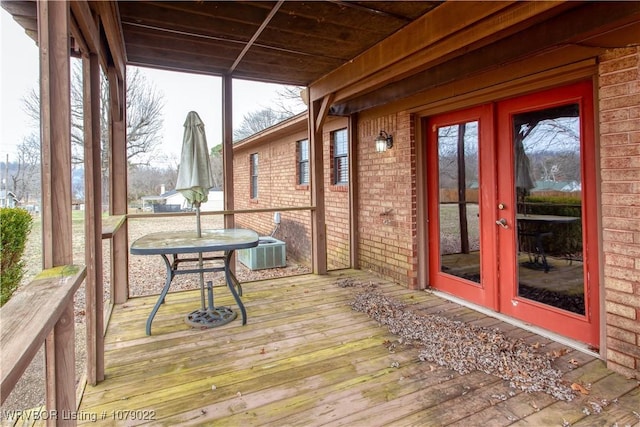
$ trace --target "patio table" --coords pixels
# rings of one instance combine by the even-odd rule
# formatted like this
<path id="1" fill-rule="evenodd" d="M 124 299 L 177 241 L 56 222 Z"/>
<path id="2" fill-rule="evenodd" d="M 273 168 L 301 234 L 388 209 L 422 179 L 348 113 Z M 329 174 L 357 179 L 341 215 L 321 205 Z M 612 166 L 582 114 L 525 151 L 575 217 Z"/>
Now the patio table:
<path id="1" fill-rule="evenodd" d="M 542 239 L 553 234 L 550 230 L 549 226 L 555 224 L 568 224 L 576 221 L 580 219 L 579 217 L 538 214 L 523 214 L 519 213 L 515 216 L 518 222 L 518 233 L 520 237 L 532 236 L 535 240 L 535 248 L 536 252 L 533 264 L 537 264 L 539 255 L 545 273 L 550 271 L 550 267 L 547 261 Z M 522 224 L 529 224 L 532 226 L 523 230 Z"/>
<path id="2" fill-rule="evenodd" d="M 174 277 L 179 274 L 202 274 L 208 272 L 224 272 L 226 284 L 233 296 L 242 314 L 243 325 L 246 324 L 246 311 L 241 299 L 242 291 L 241 285 L 230 268 L 230 260 L 235 250 L 258 246 L 259 236 L 254 230 L 235 228 L 233 229 L 223 229 L 203 230 L 200 237 L 193 231 L 156 232 L 145 235 L 132 243 L 130 253 L 134 255 L 160 255 L 166 264 L 166 279 L 164 287 L 158 299 L 147 320 L 146 327 L 146 334 L 151 336 L 151 324 L 159 308 L 164 301 Z M 208 317 L 219 317 L 212 326 L 219 326 L 227 323 L 236 317 L 236 313 L 229 308 L 220 306 L 214 308 L 212 288 L 209 281 L 209 308 L 204 310 L 204 290 L 201 295 L 203 309 Z M 198 262 L 197 267 L 192 265 L 181 269 L 180 264 L 185 262 Z M 205 256 L 201 254 L 221 252 L 225 255 L 216 255 Z M 189 321 L 189 314 L 186 321 L 193 326 L 199 326 Z M 192 257 L 180 258 L 179 255 L 193 255 Z M 197 258 L 193 258 L 194 254 L 199 254 Z M 204 262 L 210 263 L 205 266 Z"/>

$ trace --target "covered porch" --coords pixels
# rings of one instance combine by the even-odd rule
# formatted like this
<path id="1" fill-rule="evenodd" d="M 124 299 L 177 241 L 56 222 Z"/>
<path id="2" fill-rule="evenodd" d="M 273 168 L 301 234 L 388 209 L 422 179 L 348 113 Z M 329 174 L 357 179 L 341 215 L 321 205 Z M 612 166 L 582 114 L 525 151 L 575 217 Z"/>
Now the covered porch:
<path id="1" fill-rule="evenodd" d="M 31 299 L 11 313 L 24 313 L 36 303 L 51 310 L 29 310 L 32 329 L 25 333 L 16 320 L 10 333 L 2 333 L 2 394 L 9 393 L 39 347 L 47 342 L 47 410 L 70 416 L 57 424 L 91 423 L 176 425 L 216 423 L 225 424 L 445 425 L 449 424 L 592 425 L 638 425 L 639 382 L 611 372 L 595 355 L 570 349 L 566 344 L 444 300 L 422 288 L 429 286 L 427 211 L 426 161 L 424 120 L 409 123 L 402 139 L 396 134 L 396 147 L 405 146 L 412 174 L 397 184 L 410 206 L 385 237 L 398 247 L 392 260 L 376 246 L 383 238 L 362 235 L 373 226 L 364 220 L 380 217 L 366 202 L 392 204 L 392 199 L 367 200 L 358 167 L 368 156 L 368 136 L 395 122 L 399 112 L 413 119 L 415 113 L 434 115 L 455 107 L 494 100 L 487 88 L 501 88 L 500 96 L 547 88 L 569 80 L 594 78 L 599 54 L 637 44 L 640 7 L 637 3 L 572 2 L 312 2 L 313 11 L 300 2 L 42 2 L 2 0 L 2 4 L 39 43 L 41 55 L 43 266 L 46 275 L 28 286 Z M 224 212 L 224 228 L 234 228 L 239 212 L 234 195 L 232 123 L 232 79 L 241 78 L 305 86 L 309 104 L 308 122 L 310 193 L 306 204 L 294 208 L 310 211 L 311 269 L 316 274 L 246 283 L 244 299 L 250 318 L 246 327 L 237 322 L 209 330 L 190 330 L 181 319 L 198 303 L 198 292 L 171 293 L 156 318 L 153 336 L 144 335 L 144 322 L 157 296 L 130 298 L 128 275 L 131 215 L 128 210 L 126 65 L 134 65 L 222 76 L 223 91 Z M 387 328 L 350 306 L 356 289 L 373 282 L 386 295 L 410 304 L 412 313 L 461 319 L 461 334 L 473 325 L 498 328 L 513 339 L 522 339 L 544 355 L 548 353 L 575 397 L 569 403 L 539 391 L 529 393 L 509 387 L 509 381 L 477 370 L 464 375 L 431 361 L 419 362 L 419 346 L 402 346 Z M 332 195 L 325 192 L 324 123 L 330 114 L 349 118 L 348 259 L 353 270 L 327 271 L 327 202 Z M 85 266 L 64 267 L 73 264 L 70 177 L 69 55 L 83 58 L 85 205 Z M 74 378 L 74 295 L 81 285 L 86 288 L 87 380 Z M 603 359 L 612 346 L 637 355 L 637 307 L 627 307 L 624 326 L 636 344 L 610 339 L 600 349 Z M 101 146 L 99 108 L 103 100 L 109 105 L 108 145 Z M 101 183 L 101 149 L 108 151 L 110 183 Z M 102 218 L 102 188 L 108 188 L 109 218 Z M 100 78 L 108 80 L 110 100 L 99 99 Z M 637 374 L 635 357 L 619 358 L 633 376 Z M 104 299 L 103 269 L 110 277 L 109 299 Z M 605 336 L 608 313 L 594 320 Z M 637 284 L 629 284 L 628 300 L 637 302 Z M 378 253 L 385 263 L 366 257 L 366 249 Z M 352 279 L 357 286 L 336 286 L 339 279 Z M 389 281 L 367 272 L 379 267 Z M 606 281 L 596 307 L 604 307 Z M 111 251 L 103 257 L 103 239 L 108 239 Z M 262 211 L 284 210 L 279 206 L 267 206 Z M 212 26 L 227 16 L 230 24 Z M 247 19 L 240 32 L 236 20 Z M 76 384 L 86 385 L 76 397 Z M 532 60 L 528 67 L 522 67 L 523 58 Z M 371 9 L 375 3 L 388 10 Z"/>
<path id="2" fill-rule="evenodd" d="M 155 319 L 153 336 L 145 336 L 145 322 L 156 296 L 134 298 L 114 309 L 105 336 L 105 380 L 84 390 L 78 412 L 84 423 L 92 425 L 91 418 L 128 425 L 368 425 L 613 425 L 637 425 L 640 421 L 637 404 L 640 398 L 638 383 L 607 370 L 603 361 L 558 342 L 420 290 L 409 290 L 365 271 L 341 270 L 321 276 L 312 274 L 245 283 L 243 300 L 248 311 L 248 322 L 244 327 L 238 319 L 223 327 L 201 330 L 192 329 L 183 322 L 184 315 L 199 304 L 199 291 L 171 292 Z M 497 329 L 512 341 L 523 340 L 536 352 L 551 355 L 553 367 L 563 372 L 561 383 L 575 388 L 573 401 L 562 401 L 545 392 L 523 392 L 497 376 L 479 371 L 462 375 L 432 360 L 419 361 L 420 344 L 402 343 L 389 328 L 352 307 L 358 293 L 377 293 L 406 304 L 419 314 L 437 316 L 465 323 L 459 327 Z M 225 288 L 215 290 L 221 304 L 233 305 L 233 298 Z"/>

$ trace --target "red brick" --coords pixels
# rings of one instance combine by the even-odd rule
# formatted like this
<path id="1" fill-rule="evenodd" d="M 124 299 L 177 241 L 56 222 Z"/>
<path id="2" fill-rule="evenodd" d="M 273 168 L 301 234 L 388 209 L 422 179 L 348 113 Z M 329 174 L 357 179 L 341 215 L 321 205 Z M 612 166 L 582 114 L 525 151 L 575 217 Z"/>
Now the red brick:
<path id="1" fill-rule="evenodd" d="M 638 319 L 637 318 L 636 308 L 621 304 L 609 301 L 605 301 L 605 309 L 607 313 L 611 313 L 629 319 L 634 320 Z"/>
<path id="2" fill-rule="evenodd" d="M 635 378 L 640 379 L 640 371 L 636 370 L 636 368 L 628 368 L 624 366 L 618 364 L 612 361 L 607 361 L 607 368 L 624 376 L 628 378 Z"/>
<path id="3" fill-rule="evenodd" d="M 607 348 L 607 360 L 617 364 L 628 369 L 635 369 L 636 365 L 636 361 L 633 357 L 617 351 L 611 348 Z"/>
<path id="4" fill-rule="evenodd" d="M 620 341 L 626 342 L 632 345 L 636 343 L 637 334 L 626 330 L 611 326 L 607 327 L 607 333 L 608 337 L 616 339 Z"/>

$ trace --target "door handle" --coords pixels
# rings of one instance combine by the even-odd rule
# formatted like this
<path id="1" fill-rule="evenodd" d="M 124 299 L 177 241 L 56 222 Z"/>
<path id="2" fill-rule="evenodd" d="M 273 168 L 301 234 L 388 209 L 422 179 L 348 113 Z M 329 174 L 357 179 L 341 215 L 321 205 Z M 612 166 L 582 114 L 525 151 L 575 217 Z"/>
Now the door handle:
<path id="1" fill-rule="evenodd" d="M 507 221 L 505 218 L 500 218 L 500 219 L 496 221 L 496 224 L 500 226 L 505 229 L 509 229 Z"/>

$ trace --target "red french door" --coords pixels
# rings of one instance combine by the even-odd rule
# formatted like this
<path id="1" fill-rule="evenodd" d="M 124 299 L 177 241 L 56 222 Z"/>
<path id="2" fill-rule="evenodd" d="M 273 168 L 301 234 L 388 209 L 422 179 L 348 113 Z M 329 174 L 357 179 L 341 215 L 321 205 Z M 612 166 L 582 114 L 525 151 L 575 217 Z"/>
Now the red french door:
<path id="1" fill-rule="evenodd" d="M 590 81 L 567 86 L 430 118 L 428 139 L 429 159 L 428 170 L 430 254 L 429 260 L 430 282 L 433 287 L 535 325 L 598 347 L 598 293 L 599 281 L 596 210 L 595 154 L 592 89 Z"/>
<path id="2" fill-rule="evenodd" d="M 428 169 L 429 177 L 427 185 L 430 203 L 428 207 L 429 221 L 429 266 L 431 286 L 492 309 L 498 309 L 497 271 L 489 261 L 497 258 L 497 246 L 495 228 L 492 224 L 492 200 L 496 199 L 495 188 L 496 158 L 492 142 L 495 134 L 492 117 L 495 111 L 492 104 L 441 115 L 429 119 Z"/>

